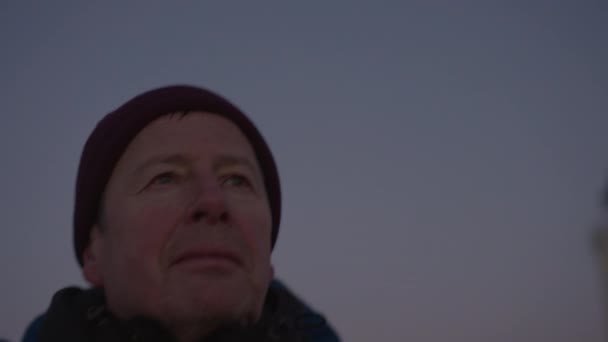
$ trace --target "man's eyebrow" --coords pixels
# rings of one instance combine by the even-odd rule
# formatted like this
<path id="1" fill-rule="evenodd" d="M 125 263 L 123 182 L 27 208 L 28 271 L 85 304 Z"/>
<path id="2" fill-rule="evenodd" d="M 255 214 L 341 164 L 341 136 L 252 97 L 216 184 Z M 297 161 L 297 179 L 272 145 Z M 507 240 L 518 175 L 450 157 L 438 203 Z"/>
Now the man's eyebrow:
<path id="1" fill-rule="evenodd" d="M 137 165 L 133 173 L 135 175 L 141 174 L 146 169 L 153 165 L 162 164 L 185 165 L 191 163 L 190 159 L 186 156 L 182 154 L 159 154 L 146 159 Z M 216 158 L 213 163 L 213 170 L 217 172 L 219 169 L 228 167 L 243 166 L 253 173 L 257 175 L 259 172 L 257 168 L 250 158 L 227 154 L 225 155 L 221 155 Z"/>
<path id="2" fill-rule="evenodd" d="M 141 174 L 143 171 L 151 166 L 159 164 L 172 164 L 183 165 L 188 164 L 188 159 L 186 156 L 179 154 L 160 154 L 151 157 L 147 159 L 140 163 L 135 169 L 133 173 L 135 175 Z"/>
<path id="3" fill-rule="evenodd" d="M 257 167 L 255 165 L 249 158 L 232 155 L 220 155 L 214 162 L 213 168 L 215 172 L 216 171 L 224 167 L 243 166 L 250 170 L 252 173 L 257 175 L 258 173 Z"/>

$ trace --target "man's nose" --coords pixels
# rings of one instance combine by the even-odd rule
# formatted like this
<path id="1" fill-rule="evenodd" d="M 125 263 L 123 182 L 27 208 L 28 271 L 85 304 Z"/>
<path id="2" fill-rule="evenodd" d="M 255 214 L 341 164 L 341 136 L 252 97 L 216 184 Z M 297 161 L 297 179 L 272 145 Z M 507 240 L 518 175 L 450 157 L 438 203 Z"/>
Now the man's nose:
<path id="1" fill-rule="evenodd" d="M 210 224 L 215 224 L 220 222 L 224 222 L 228 220 L 228 210 L 225 196 L 219 184 L 211 183 L 207 183 L 203 184 L 198 184 L 196 191 L 196 198 L 191 213 L 191 220 L 194 222 L 199 222 L 203 220 Z"/>

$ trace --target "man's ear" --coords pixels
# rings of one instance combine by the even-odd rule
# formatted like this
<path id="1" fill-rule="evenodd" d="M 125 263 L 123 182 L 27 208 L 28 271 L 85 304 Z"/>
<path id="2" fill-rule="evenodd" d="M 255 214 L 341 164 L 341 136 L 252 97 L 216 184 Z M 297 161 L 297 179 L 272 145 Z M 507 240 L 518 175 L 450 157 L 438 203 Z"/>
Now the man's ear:
<path id="1" fill-rule="evenodd" d="M 88 244 L 83 253 L 83 266 L 82 270 L 85 278 L 93 287 L 102 287 L 103 283 L 103 277 L 101 263 L 103 237 L 99 229 L 98 225 L 94 225 L 91 230 Z"/>

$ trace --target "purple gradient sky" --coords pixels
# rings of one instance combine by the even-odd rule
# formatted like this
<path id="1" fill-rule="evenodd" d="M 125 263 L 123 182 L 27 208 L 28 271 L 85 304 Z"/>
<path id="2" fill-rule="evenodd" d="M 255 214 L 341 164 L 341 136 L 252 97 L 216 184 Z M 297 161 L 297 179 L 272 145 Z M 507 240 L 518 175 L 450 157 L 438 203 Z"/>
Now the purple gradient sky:
<path id="1" fill-rule="evenodd" d="M 47 307 L 52 293 L 69 284 L 83 284 L 71 248 L 71 215 L 76 167 L 84 140 L 102 115 L 140 91 L 172 83 L 193 83 L 219 91 L 250 113 L 275 151 L 284 184 L 284 221 L 274 260 L 279 276 L 329 317 L 346 341 L 467 341 L 602 342 L 604 325 L 601 286 L 589 237 L 598 212 L 597 201 L 608 167 L 608 4 L 598 1 L 387 2 L 383 4 L 357 1 L 277 2 L 264 8 L 256 2 L 187 5 L 152 1 L 123 5 L 14 1 L 0 4 L 0 100 L 4 112 L 0 129 L 3 180 L 1 229 L 0 335 L 17 341 L 28 321 Z"/>

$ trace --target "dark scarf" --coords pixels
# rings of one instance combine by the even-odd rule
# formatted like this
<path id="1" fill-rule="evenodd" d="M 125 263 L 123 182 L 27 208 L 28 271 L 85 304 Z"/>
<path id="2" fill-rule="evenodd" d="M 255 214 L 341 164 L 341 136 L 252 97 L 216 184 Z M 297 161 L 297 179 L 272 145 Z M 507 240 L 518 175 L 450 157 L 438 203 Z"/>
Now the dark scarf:
<path id="1" fill-rule="evenodd" d="M 126 322 L 118 319 L 105 309 L 105 299 L 102 291 L 95 289 L 84 290 L 74 287 L 68 287 L 56 293 L 42 323 L 38 336 L 38 342 L 108 342 L 135 341 L 158 342 L 175 342 L 173 335 L 155 321 L 147 318 L 136 318 Z M 330 330 L 322 316 L 313 312 L 283 286 L 271 286 L 268 292 L 262 317 L 255 325 L 248 327 L 224 327 L 205 338 L 200 342 L 257 341 L 280 342 L 316 341 L 315 336 L 325 336 Z"/>

